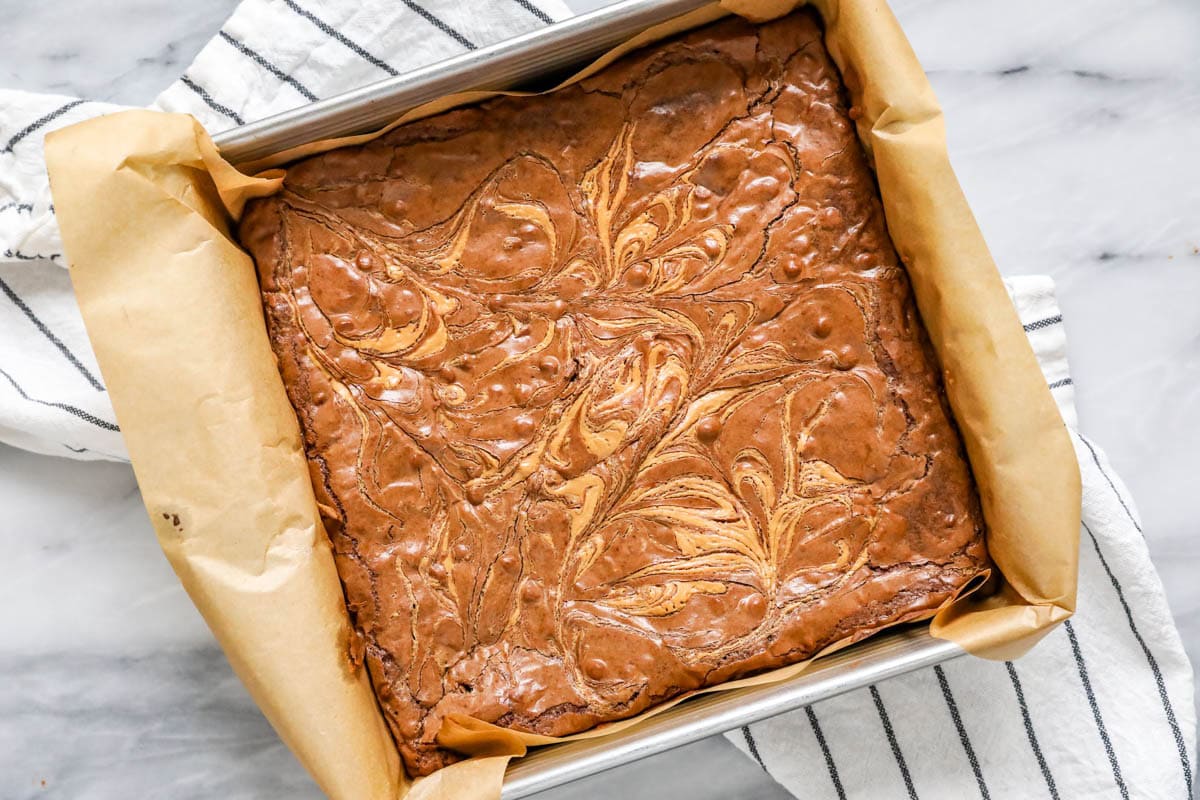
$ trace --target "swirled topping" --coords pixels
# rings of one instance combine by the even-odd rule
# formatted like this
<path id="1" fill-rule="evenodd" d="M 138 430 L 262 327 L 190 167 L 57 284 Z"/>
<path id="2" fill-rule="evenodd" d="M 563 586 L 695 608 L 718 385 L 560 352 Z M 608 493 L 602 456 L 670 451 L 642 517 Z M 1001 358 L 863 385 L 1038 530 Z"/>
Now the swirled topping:
<path id="1" fill-rule="evenodd" d="M 568 89 L 537 97 L 499 99 L 410 124 L 364 146 L 326 153 L 290 167 L 284 193 L 253 205 L 240 232 L 260 269 L 270 334 L 303 429 L 315 487 L 374 684 L 411 774 L 424 774 L 456 758 L 434 741 L 445 715 L 457 712 L 518 729 L 560 735 L 631 715 L 680 692 L 805 658 L 828 644 L 932 612 L 986 562 L 978 502 L 902 267 L 888 239 L 877 191 L 814 18 L 804 11 L 760 27 L 729 20 L 638 52 Z"/>

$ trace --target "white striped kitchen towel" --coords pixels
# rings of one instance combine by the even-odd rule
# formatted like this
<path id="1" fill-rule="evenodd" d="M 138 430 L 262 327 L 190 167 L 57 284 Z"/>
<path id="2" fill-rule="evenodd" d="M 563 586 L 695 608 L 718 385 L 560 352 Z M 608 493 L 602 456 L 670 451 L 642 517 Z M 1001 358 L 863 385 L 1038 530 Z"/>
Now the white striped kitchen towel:
<path id="1" fill-rule="evenodd" d="M 730 737 L 799 798 L 1053 798 L 1183 798 L 1191 795 L 1195 731 L 1191 671 L 1145 548 L 1132 502 L 1097 447 L 1077 436 L 1085 487 L 1083 553 L 1078 615 L 1022 660 L 1010 665 L 963 659 L 736 731 Z M 193 113 L 213 132 L 528 30 L 568 14 L 558 0 L 493 0 L 468 4 L 452 0 L 327 0 L 245 0 L 180 80 L 161 95 L 156 107 Z M 70 291 L 41 160 L 42 138 L 47 131 L 114 108 L 75 99 L 0 90 L 0 440 L 40 452 L 79 458 L 125 458 L 124 448 Z M 1013 280 L 1009 288 L 1070 428 L 1076 426 L 1063 329 L 1049 278 Z"/>
<path id="2" fill-rule="evenodd" d="M 1065 329 L 1049 277 L 1010 279 L 1008 288 L 1075 443 L 1083 481 L 1083 521 L 1077 614 L 1017 662 L 999 663 L 965 657 L 838 697 L 726 734 L 797 798 L 817 800 L 840 798 L 948 800 L 977 797 L 987 800 L 1104 798 L 1182 800 L 1192 797 L 1196 726 L 1192 671 L 1151 561 L 1132 499 L 1098 447 L 1077 433 L 1072 382 L 1067 369 Z"/>
<path id="3" fill-rule="evenodd" d="M 214 133 L 538 28 L 571 15 L 561 0 L 399 0 L 245 0 L 179 79 L 159 96 L 152 107 L 193 114 Z M 0 441 L 37 452 L 83 459 L 127 460 L 126 452 L 69 286 L 43 162 L 43 138 L 48 131 L 118 109 L 112 105 L 59 96 L 0 89 Z"/>

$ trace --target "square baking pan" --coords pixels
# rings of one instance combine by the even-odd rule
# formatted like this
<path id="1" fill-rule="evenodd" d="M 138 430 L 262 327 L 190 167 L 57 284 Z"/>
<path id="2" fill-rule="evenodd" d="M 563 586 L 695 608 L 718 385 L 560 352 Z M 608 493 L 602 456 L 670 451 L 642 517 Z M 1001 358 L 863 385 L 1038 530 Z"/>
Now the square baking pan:
<path id="1" fill-rule="evenodd" d="M 561 75 L 655 25 L 709 4 L 712 0 L 623 0 L 612 5 L 538 30 L 216 135 L 213 139 L 224 157 L 236 165 L 262 161 L 291 148 L 320 140 L 375 131 L 417 105 L 460 91 L 509 89 Z M 784 682 L 700 695 L 627 729 L 605 736 L 536 749 L 508 767 L 502 797 L 516 800 L 553 787 L 911 671 L 935 665 L 964 654 L 959 645 L 929 636 L 927 623 L 892 630 L 818 660 L 805 672 Z"/>

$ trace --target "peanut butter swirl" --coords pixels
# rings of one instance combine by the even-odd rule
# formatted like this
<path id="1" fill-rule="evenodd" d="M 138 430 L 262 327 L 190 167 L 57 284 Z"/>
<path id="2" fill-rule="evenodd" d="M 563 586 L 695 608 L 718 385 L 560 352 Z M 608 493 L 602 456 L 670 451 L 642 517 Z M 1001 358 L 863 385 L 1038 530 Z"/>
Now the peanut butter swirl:
<path id="1" fill-rule="evenodd" d="M 727 20 L 628 56 L 592 78 L 549 95 L 494 100 L 410 124 L 361 147 L 333 151 L 291 166 L 283 193 L 251 205 L 240 236 L 258 262 L 270 336 L 305 438 L 312 476 L 365 660 L 410 774 L 423 775 L 457 758 L 434 742 L 444 716 L 458 712 L 521 730 L 558 736 L 631 715 L 680 692 L 803 659 L 825 646 L 931 613 L 986 563 L 978 501 L 902 266 L 889 241 L 875 185 L 814 17 L 805 11 L 763 26 Z"/>

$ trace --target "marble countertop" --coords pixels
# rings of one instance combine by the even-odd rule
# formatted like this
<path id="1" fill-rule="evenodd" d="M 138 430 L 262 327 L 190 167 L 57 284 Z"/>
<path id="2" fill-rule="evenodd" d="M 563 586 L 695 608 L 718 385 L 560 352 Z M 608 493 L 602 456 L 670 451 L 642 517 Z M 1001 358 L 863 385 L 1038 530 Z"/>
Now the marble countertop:
<path id="1" fill-rule="evenodd" d="M 1046 273 L 1056 278 L 1067 330 L 1081 429 L 1106 449 L 1140 507 L 1146 535 L 1193 663 L 1200 657 L 1200 520 L 1191 504 L 1200 434 L 1200 153 L 1200 7 L 1190 0 L 1061 0 L 1050 5 L 1032 0 L 893 0 L 894 7 L 946 110 L 952 160 L 997 260 L 1005 274 Z M 7 574 L 0 587 L 0 791 L 4 798 L 296 798 L 321 796 L 247 697 L 158 550 L 129 466 L 40 457 L 0 446 L 0 545 Z M 181 71 L 228 14 L 237 0 L 180 5 L 154 0 L 64 0 L 55 4 L 0 0 L 6 35 L 0 54 L 0 85 L 133 104 L 147 103 Z M 725 741 L 717 737 L 545 795 L 549 798 L 783 798 L 787 795 Z M 604 0 L 568 0 L 579 11 Z"/>

